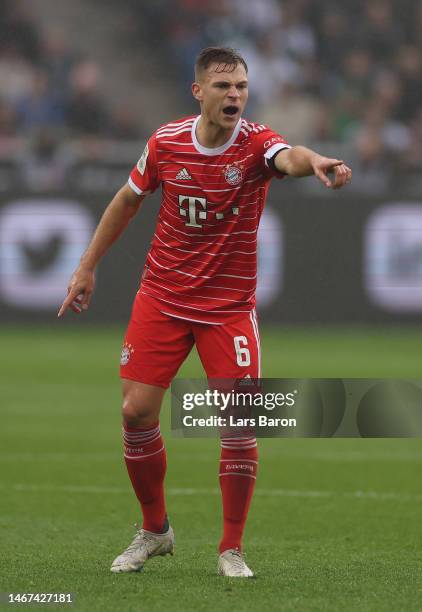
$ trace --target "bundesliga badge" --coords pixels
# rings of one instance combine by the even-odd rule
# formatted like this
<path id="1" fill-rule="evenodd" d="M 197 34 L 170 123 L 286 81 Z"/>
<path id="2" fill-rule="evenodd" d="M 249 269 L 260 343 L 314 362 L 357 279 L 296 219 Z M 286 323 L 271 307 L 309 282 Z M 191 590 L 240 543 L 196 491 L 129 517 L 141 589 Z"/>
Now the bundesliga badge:
<path id="1" fill-rule="evenodd" d="M 224 171 L 224 175 L 227 182 L 231 185 L 237 185 L 241 182 L 243 177 L 242 172 L 242 170 L 238 167 L 233 165 L 229 165 L 225 167 Z"/>
<path id="2" fill-rule="evenodd" d="M 125 343 L 122 349 L 121 353 L 120 364 L 123 366 L 127 364 L 128 363 L 131 356 L 134 352 L 134 350 L 131 344 Z"/>

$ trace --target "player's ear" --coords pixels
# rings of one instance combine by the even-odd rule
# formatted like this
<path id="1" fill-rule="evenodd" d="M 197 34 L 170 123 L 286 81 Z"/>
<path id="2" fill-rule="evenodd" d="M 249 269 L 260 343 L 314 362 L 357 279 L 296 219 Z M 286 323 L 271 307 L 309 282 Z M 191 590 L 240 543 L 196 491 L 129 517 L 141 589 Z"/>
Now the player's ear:
<path id="1" fill-rule="evenodd" d="M 202 101 L 203 96 L 202 95 L 202 90 L 200 84 L 196 82 L 195 81 L 192 85 L 191 89 L 193 97 L 197 100 L 200 101 Z"/>

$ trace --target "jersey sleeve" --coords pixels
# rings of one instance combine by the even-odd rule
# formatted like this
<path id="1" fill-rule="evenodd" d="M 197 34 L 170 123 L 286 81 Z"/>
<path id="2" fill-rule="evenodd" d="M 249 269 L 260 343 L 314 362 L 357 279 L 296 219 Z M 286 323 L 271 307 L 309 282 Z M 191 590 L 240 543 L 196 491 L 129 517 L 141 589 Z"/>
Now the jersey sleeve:
<path id="1" fill-rule="evenodd" d="M 128 179 L 128 183 L 132 190 L 139 195 L 145 195 L 154 192 L 161 182 L 158 170 L 155 133 L 148 141 L 142 154 L 136 165 L 133 168 Z"/>
<path id="2" fill-rule="evenodd" d="M 266 129 L 254 137 L 254 148 L 258 165 L 261 167 L 264 175 L 270 178 L 275 177 L 281 179 L 285 177 L 286 175 L 275 168 L 273 161 L 275 157 L 280 151 L 292 148 L 284 137 L 268 128 Z"/>

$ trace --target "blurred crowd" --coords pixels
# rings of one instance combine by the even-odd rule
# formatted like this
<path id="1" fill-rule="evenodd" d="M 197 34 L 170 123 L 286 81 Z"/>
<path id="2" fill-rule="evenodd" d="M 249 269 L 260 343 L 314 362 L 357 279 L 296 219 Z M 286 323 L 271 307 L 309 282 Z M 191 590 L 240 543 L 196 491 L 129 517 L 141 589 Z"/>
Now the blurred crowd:
<path id="1" fill-rule="evenodd" d="M 176 87 L 186 112 L 195 111 L 189 94 L 193 61 L 200 48 L 216 44 L 229 45 L 240 50 L 249 64 L 250 96 L 247 117 L 267 124 L 287 137 L 293 144 L 336 143 L 349 154 L 348 162 L 357 170 L 360 188 L 373 192 L 388 189 L 392 181 L 419 176 L 422 169 L 422 0 L 343 0 L 339 2 L 311 0 L 201 0 L 126 0 L 125 11 L 132 11 L 132 19 L 117 22 L 125 39 L 131 36 L 134 58 L 141 37 L 162 67 L 163 79 Z M 0 152 L 15 136 L 34 137 L 36 151 L 49 151 L 61 137 L 81 138 L 92 136 L 131 140 L 146 138 L 136 118 L 125 110 L 124 103 L 113 108 L 102 94 L 100 68 L 92 59 L 81 57 L 67 44 L 65 31 L 44 28 L 25 10 L 20 0 L 0 0 Z"/>
<path id="2" fill-rule="evenodd" d="M 90 58 L 83 57 L 68 44 L 65 28 L 41 27 L 32 11 L 28 11 L 28 4 L 20 0 L 0 0 L 0 141 L 4 141 L 7 137 L 36 135 L 45 147 L 48 140 L 63 135 L 74 137 L 82 137 L 86 135 L 99 135 L 119 139 L 133 139 L 139 137 L 138 122 L 122 105 L 114 107 L 104 97 L 101 85 L 101 71 L 99 65 Z"/>
<path id="3" fill-rule="evenodd" d="M 183 89 L 188 92 L 192 76 L 192 59 L 202 47 L 217 44 L 226 44 L 240 49 L 249 64 L 250 98 L 247 113 L 250 119 L 255 119 L 286 135 L 292 143 L 338 143 L 343 145 L 355 170 L 355 186 L 374 192 L 389 188 L 390 184 L 404 176 L 419 176 L 422 166 L 422 0 L 343 0 L 339 2 L 310 0 L 175 0 L 173 11 L 168 11 L 168 2 L 158 0 L 150 11 L 162 34 L 165 52 L 162 56 L 176 58 L 177 72 L 183 75 Z"/>

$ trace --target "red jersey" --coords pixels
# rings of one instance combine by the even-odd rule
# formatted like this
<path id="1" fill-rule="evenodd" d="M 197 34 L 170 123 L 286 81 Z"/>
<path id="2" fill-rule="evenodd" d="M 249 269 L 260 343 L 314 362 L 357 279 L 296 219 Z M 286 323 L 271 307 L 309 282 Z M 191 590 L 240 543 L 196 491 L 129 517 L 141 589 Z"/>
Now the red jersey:
<path id="1" fill-rule="evenodd" d="M 140 291 L 159 301 L 162 312 L 181 318 L 212 323 L 222 322 L 231 316 L 254 309 L 257 274 L 257 232 L 271 177 L 277 175 L 282 179 L 282 174 L 273 171 L 268 163 L 280 150 L 290 147 L 283 137 L 266 127 L 240 119 L 230 139 L 222 146 L 215 148 L 205 148 L 196 139 L 196 128 L 200 115 L 179 120 L 160 127 L 149 140 L 139 161 L 130 174 L 129 185 L 139 195 L 153 192 L 162 184 L 162 201 L 155 232 L 143 272 Z"/>

